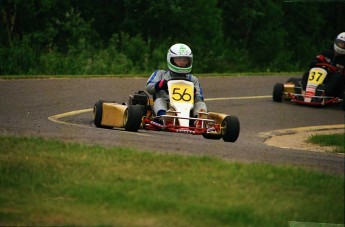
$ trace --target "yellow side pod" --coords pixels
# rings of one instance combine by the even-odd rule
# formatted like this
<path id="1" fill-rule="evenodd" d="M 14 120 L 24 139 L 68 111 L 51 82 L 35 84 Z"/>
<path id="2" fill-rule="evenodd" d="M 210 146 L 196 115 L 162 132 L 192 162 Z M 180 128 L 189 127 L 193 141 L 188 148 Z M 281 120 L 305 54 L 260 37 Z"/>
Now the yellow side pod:
<path id="1" fill-rule="evenodd" d="M 294 89 L 295 87 L 296 86 L 292 83 L 286 83 L 288 84 L 284 84 L 284 92 L 291 93 L 291 94 L 295 93 Z"/>
<path id="2" fill-rule="evenodd" d="M 103 108 L 102 114 L 102 118 L 101 125 L 105 126 L 120 127 L 124 127 L 126 122 L 126 116 L 125 118 L 127 107 L 128 106 L 116 103 L 103 103 L 102 110 Z"/>
<path id="3" fill-rule="evenodd" d="M 215 121 L 215 123 L 220 124 L 221 124 L 224 119 L 227 115 L 225 114 L 213 112 L 208 112 L 209 116 L 209 120 L 210 119 Z"/>

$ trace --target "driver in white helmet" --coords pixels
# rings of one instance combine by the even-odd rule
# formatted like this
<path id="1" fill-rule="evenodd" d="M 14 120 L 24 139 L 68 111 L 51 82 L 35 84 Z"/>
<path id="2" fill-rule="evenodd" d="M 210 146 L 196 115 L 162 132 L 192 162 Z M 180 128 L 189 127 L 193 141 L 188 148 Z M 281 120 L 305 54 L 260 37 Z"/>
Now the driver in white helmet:
<path id="1" fill-rule="evenodd" d="M 342 97 L 345 85 L 345 32 L 341 32 L 336 38 L 333 45 L 333 49 L 322 51 L 321 55 L 317 55 L 313 61 L 311 62 L 309 67 L 311 68 L 315 67 L 317 63 L 327 63 L 338 68 L 337 72 L 333 73 L 329 72 L 326 79 L 325 84 L 317 88 L 317 92 L 321 93 L 321 95 L 323 91 L 325 96 L 333 96 Z M 304 90 L 306 89 L 306 85 L 308 80 L 308 71 L 302 76 L 302 85 Z"/>
<path id="2" fill-rule="evenodd" d="M 206 104 L 204 103 L 204 99 L 201 87 L 197 78 L 191 74 L 192 68 L 193 59 L 193 55 L 191 50 L 186 44 L 178 43 L 171 46 L 168 51 L 167 56 L 167 60 L 168 70 L 157 70 L 151 75 L 146 84 L 146 91 L 154 97 L 155 101 L 154 100 L 153 110 L 157 116 L 161 115 L 165 115 L 168 108 L 168 99 L 169 101 L 167 81 L 171 79 L 178 78 L 186 79 L 194 83 L 195 94 L 194 95 L 194 101 L 193 116 L 197 116 L 199 112 L 207 112 Z"/>

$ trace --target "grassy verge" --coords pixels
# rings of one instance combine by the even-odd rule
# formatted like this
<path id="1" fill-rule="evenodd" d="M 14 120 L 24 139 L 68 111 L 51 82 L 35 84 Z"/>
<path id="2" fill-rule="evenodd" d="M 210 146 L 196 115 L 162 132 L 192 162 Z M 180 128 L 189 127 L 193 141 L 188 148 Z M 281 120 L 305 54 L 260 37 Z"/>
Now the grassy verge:
<path id="1" fill-rule="evenodd" d="M 316 134 L 309 137 L 308 136 L 307 142 L 311 143 L 318 144 L 321 146 L 329 146 L 336 147 L 331 151 L 333 152 L 340 153 L 344 153 L 345 151 L 345 134 L 343 133 L 339 133 L 341 134 L 328 134 L 326 135 Z"/>
<path id="2" fill-rule="evenodd" d="M 108 148 L 76 144 L 35 138 L 0 137 L 0 225 L 75 225 L 148 226 L 288 226 L 289 221 L 328 223 L 344 223 L 344 178 L 287 166 L 275 166 L 263 164 L 247 164 L 231 163 L 208 157 L 191 157 L 169 154 L 159 154 L 120 148 Z"/>

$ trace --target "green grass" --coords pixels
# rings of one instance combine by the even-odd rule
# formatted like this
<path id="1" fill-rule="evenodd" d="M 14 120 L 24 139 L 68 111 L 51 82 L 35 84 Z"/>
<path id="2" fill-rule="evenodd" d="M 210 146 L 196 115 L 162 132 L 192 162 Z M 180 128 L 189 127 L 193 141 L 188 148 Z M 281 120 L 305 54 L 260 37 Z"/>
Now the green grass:
<path id="1" fill-rule="evenodd" d="M 289 221 L 328 223 L 344 223 L 344 178 L 294 167 L 263 164 L 250 164 L 230 163 L 216 158 L 206 157 L 183 156 L 174 154 L 160 154 L 121 148 L 108 148 L 55 141 L 38 138 L 0 137 L 0 225 L 79 225 L 144 226 L 288 226 Z"/>
<path id="2" fill-rule="evenodd" d="M 333 152 L 340 153 L 344 153 L 345 151 L 345 134 L 343 133 L 339 133 L 341 134 L 325 134 L 327 135 L 317 134 L 313 135 L 307 138 L 307 142 L 315 144 L 319 144 L 321 146 L 332 146 L 336 147 L 331 151 Z"/>

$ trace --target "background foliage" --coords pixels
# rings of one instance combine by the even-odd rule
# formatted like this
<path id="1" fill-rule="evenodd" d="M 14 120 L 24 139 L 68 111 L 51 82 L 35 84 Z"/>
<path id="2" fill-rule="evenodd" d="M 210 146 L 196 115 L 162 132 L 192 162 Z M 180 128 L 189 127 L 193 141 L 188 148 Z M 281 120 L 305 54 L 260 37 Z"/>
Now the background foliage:
<path id="1" fill-rule="evenodd" d="M 310 1 L 293 0 L 289 1 L 273 0 L 232 0 L 228 1 L 206 0 L 185 1 L 181 0 L 59 0 L 1 0 L 0 9 L 0 75 L 17 74 L 102 74 L 149 73 L 158 68 L 166 68 L 166 52 L 171 45 L 177 42 L 189 44 L 194 53 L 194 73 L 252 72 L 259 71 L 271 72 L 304 70 L 311 59 L 321 50 L 330 47 L 337 34 L 344 31 L 345 1 Z"/>

